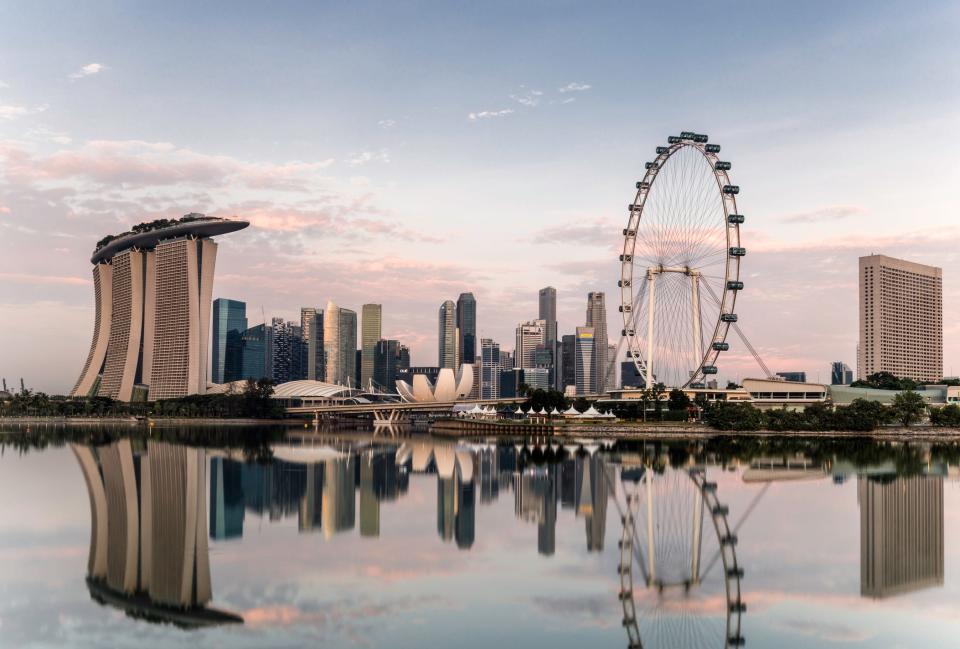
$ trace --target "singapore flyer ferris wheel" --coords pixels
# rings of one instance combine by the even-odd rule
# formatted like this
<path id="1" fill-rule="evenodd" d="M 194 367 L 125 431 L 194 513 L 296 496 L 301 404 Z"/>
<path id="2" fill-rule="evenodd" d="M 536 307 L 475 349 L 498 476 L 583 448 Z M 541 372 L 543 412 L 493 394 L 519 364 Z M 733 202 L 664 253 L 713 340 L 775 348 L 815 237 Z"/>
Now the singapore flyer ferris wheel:
<path id="1" fill-rule="evenodd" d="M 620 281 L 623 338 L 627 344 L 627 352 L 649 389 L 656 383 L 682 388 L 696 384 L 717 373 L 717 358 L 728 349 L 727 334 L 738 318 L 734 308 L 738 293 L 743 287 L 740 267 L 745 251 L 740 242 L 740 229 L 745 217 L 737 211 L 736 198 L 740 188 L 730 181 L 731 162 L 719 159 L 720 145 L 709 143 L 706 135 L 685 131 L 678 136 L 669 136 L 666 146 L 657 146 L 654 160 L 646 163 L 646 174 L 636 185 L 636 192 L 623 233 Z"/>

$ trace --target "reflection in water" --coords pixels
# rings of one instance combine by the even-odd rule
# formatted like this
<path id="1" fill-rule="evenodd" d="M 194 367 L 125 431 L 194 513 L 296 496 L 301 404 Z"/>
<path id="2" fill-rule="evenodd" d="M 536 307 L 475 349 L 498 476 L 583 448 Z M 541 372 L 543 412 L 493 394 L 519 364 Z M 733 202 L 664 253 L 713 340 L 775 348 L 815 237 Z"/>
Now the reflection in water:
<path id="1" fill-rule="evenodd" d="M 319 533 L 324 539 L 346 532 L 369 538 L 381 537 L 381 509 L 408 493 L 411 473 L 436 482 L 436 524 L 438 537 L 464 551 L 473 547 L 477 537 L 477 510 L 512 494 L 516 520 L 537 526 L 537 552 L 548 557 L 558 552 L 558 516 L 583 518 L 578 544 L 592 554 L 604 552 L 609 500 L 620 512 L 620 601 L 631 646 L 695 646 L 706 637 L 715 646 L 733 646 L 741 642 L 739 616 L 746 608 L 739 594 L 742 567 L 735 552 L 737 529 L 774 482 L 823 479 L 840 485 L 856 476 L 860 522 L 861 596 L 881 599 L 944 584 L 944 478 L 947 468 L 914 451 L 905 459 L 886 455 L 869 464 L 812 449 L 807 452 L 776 453 L 767 448 L 739 459 L 664 445 L 573 446 L 465 443 L 423 437 L 410 439 L 320 437 L 295 444 L 271 445 L 257 463 L 237 450 L 200 448 L 148 439 L 123 439 L 100 445 L 70 444 L 87 484 L 91 510 L 91 534 L 87 584 L 92 599 L 136 617 L 190 628 L 242 621 L 237 615 L 208 608 L 213 596 L 206 536 L 219 542 L 242 538 L 247 513 L 275 522 L 296 517 L 299 534 Z M 764 485 L 749 504 L 732 512 L 718 500 L 717 486 L 706 480 L 705 469 L 743 462 L 742 483 Z M 204 492 L 209 472 L 209 504 Z"/>
<path id="2" fill-rule="evenodd" d="M 86 481 L 91 509 L 91 538 L 88 565 L 88 585 L 92 597 L 99 602 L 120 608 L 132 616 L 190 627 L 242 621 L 238 616 L 204 607 L 212 598 L 205 520 L 206 457 L 204 450 L 150 440 L 135 451 L 129 439 L 123 439 L 108 445 L 98 447 L 71 445 Z"/>
<path id="3" fill-rule="evenodd" d="M 925 475 L 906 477 L 891 476 L 859 476 L 857 486 L 860 514 L 861 594 L 866 597 L 883 598 L 944 584 L 944 523 L 943 480 L 941 476 Z"/>

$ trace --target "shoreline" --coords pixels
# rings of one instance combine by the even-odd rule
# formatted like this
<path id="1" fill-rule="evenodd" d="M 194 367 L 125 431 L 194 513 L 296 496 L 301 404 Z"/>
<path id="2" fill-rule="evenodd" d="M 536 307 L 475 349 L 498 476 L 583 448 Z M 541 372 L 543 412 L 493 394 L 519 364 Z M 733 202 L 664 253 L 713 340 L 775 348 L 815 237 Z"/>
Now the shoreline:
<path id="1" fill-rule="evenodd" d="M 501 437 L 505 438 L 530 436 L 566 439 L 581 437 L 632 440 L 657 439 L 687 439 L 692 440 L 721 437 L 793 438 L 868 438 L 886 441 L 904 441 L 947 442 L 960 441 L 960 429 L 920 426 L 908 428 L 900 427 L 887 427 L 870 431 L 727 431 L 714 429 L 701 424 L 651 424 L 639 422 L 635 424 L 518 424 L 495 422 L 452 420 L 441 420 L 430 425 L 429 433 L 441 437 Z"/>
<path id="2" fill-rule="evenodd" d="M 118 425 L 162 427 L 170 425 L 230 426 L 280 425 L 285 426 L 299 426 L 301 421 L 292 419 L 216 418 L 155 418 L 115 417 L 94 418 L 82 417 L 75 418 L 67 417 L 0 417 L 0 426 L 7 424 L 25 424 L 34 425 L 39 424 L 62 425 Z"/>

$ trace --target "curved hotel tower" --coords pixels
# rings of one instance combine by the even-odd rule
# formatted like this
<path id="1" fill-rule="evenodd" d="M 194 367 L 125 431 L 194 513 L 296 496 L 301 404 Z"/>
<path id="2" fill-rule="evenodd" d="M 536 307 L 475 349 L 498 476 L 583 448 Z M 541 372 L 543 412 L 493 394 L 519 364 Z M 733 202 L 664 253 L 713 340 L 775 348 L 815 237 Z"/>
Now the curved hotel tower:
<path id="1" fill-rule="evenodd" d="M 213 281 L 217 246 L 210 237 L 246 228 L 249 223 L 190 214 L 181 219 L 139 226 L 132 232 L 101 242 L 92 257 L 96 307 L 95 327 L 88 357 L 71 396 L 102 396 L 124 401 L 132 400 L 135 386 L 145 389 L 149 400 L 179 397 L 191 394 L 203 394 L 206 390 L 208 349 Z"/>

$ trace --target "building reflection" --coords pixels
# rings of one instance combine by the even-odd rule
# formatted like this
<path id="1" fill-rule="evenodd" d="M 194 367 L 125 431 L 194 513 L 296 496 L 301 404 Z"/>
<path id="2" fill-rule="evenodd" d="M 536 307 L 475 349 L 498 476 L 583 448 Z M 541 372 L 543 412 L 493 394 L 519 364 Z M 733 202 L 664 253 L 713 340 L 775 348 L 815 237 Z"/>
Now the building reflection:
<path id="1" fill-rule="evenodd" d="M 861 594 L 866 597 L 883 598 L 943 585 L 944 581 L 944 522 L 943 477 L 935 475 L 920 475 L 907 477 L 859 475 L 857 481 L 857 488 L 860 516 Z"/>
<path id="2" fill-rule="evenodd" d="M 286 448 L 269 463 L 251 463 L 210 454 L 210 537 L 218 541 L 242 537 L 245 511 L 276 522 L 296 515 L 300 533 L 320 532 L 326 538 L 359 528 L 359 536 L 374 538 L 381 536 L 381 507 L 402 497 L 407 492 L 411 473 L 436 479 L 436 522 L 438 538 L 468 551 L 476 540 L 477 508 L 491 505 L 505 492 L 513 490 L 516 517 L 538 526 L 538 553 L 549 556 L 555 553 L 558 509 L 567 510 L 584 521 L 585 545 L 590 552 L 603 550 L 607 511 L 614 467 L 599 454 L 582 450 L 572 455 L 560 448 L 530 448 L 506 444 L 466 444 L 429 438 L 401 442 L 377 441 L 329 447 Z"/>
<path id="3" fill-rule="evenodd" d="M 136 448 L 128 438 L 103 446 L 70 445 L 83 473 L 91 508 L 91 537 L 86 581 L 92 598 L 102 604 L 119 608 L 130 616 L 190 628 L 243 621 L 238 615 L 206 607 L 212 597 L 206 526 L 206 459 L 204 450 L 150 440 Z"/>

